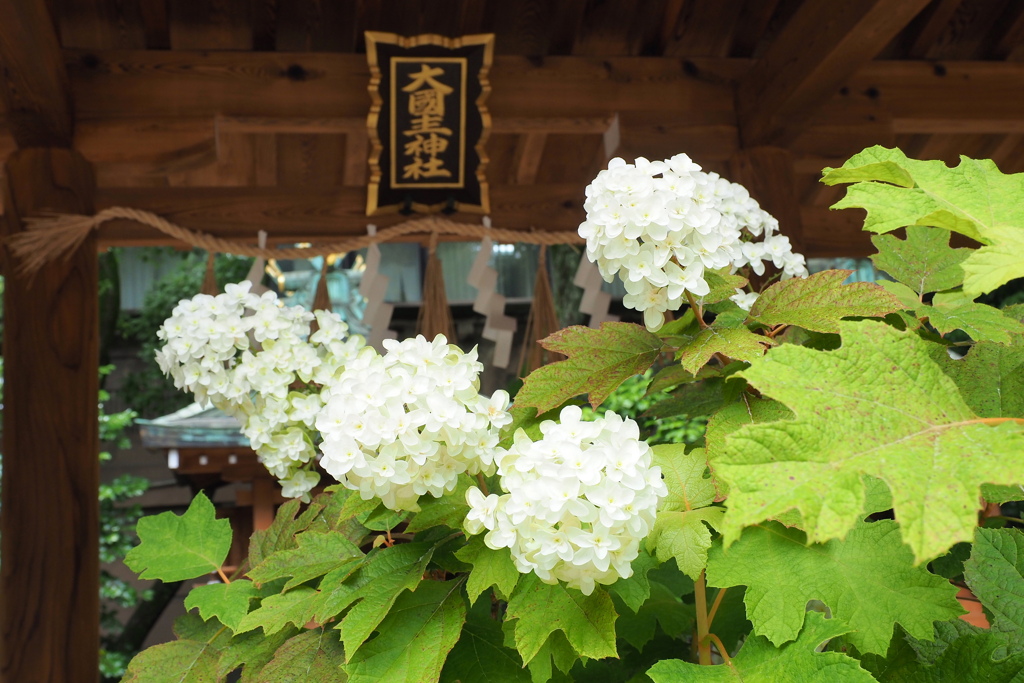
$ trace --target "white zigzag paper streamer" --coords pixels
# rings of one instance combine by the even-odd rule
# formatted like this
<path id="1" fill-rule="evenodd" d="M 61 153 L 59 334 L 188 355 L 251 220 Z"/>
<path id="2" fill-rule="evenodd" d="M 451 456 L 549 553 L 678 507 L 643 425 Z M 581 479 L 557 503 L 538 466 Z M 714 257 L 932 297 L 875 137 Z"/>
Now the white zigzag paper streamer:
<path id="1" fill-rule="evenodd" d="M 393 313 L 394 305 L 383 303 L 388 289 L 389 278 L 379 273 L 381 258 L 380 248 L 376 243 L 367 247 L 366 265 L 358 291 L 367 299 L 363 322 L 369 329 L 367 336 L 367 344 L 373 347 L 379 352 L 383 353 L 382 340 L 396 338 L 396 333 L 388 328 Z M 376 225 L 367 225 L 368 233 L 372 235 L 376 234 Z"/>
<path id="2" fill-rule="evenodd" d="M 482 336 L 496 343 L 492 364 L 497 367 L 507 368 L 510 362 L 513 337 L 517 327 L 517 320 L 504 314 L 506 298 L 496 292 L 498 274 L 496 270 L 487 266 L 492 252 L 492 240 L 485 236 L 481 241 L 480 249 L 467 277 L 467 281 L 478 290 L 473 305 L 473 311 L 485 316 L 485 323 Z M 491 223 L 489 217 L 483 217 L 484 227 L 491 228 Z"/>
<path id="3" fill-rule="evenodd" d="M 255 259 L 243 281 L 249 281 L 252 285 L 250 291 L 255 294 L 260 295 L 270 290 L 261 284 L 265 272 L 266 260 L 261 256 Z M 268 236 L 266 231 L 260 230 L 258 233 L 258 246 L 260 250 L 265 250 Z"/>
<path id="4" fill-rule="evenodd" d="M 598 328 L 603 321 L 618 321 L 620 317 L 609 314 L 608 310 L 610 305 L 611 295 L 601 290 L 604 281 L 596 264 L 590 261 L 584 252 L 581 259 L 573 281 L 575 285 L 583 289 L 583 294 L 579 307 L 580 312 L 590 314 L 589 324 L 590 328 Z"/>

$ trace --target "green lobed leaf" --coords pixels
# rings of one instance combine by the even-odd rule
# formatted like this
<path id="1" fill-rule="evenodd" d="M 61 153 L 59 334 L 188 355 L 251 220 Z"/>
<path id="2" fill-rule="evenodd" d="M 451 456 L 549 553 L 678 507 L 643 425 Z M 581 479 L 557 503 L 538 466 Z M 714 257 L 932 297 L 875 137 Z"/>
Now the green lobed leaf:
<path id="1" fill-rule="evenodd" d="M 256 679 L 258 683 L 338 683 L 347 680 L 340 667 L 344 660 L 344 651 L 336 633 L 323 627 L 302 632 L 291 638 L 278 648 L 272 660 L 267 663 Z"/>
<path id="2" fill-rule="evenodd" d="M 1024 651 L 1024 533 L 1017 529 L 995 529 L 977 528 L 970 559 L 964 565 L 965 580 L 972 591 L 991 615 L 992 630 L 1008 634 L 1011 648 Z"/>
<path id="3" fill-rule="evenodd" d="M 912 225 L 906 228 L 907 239 L 902 240 L 893 235 L 872 235 L 872 242 L 879 252 L 871 257 L 875 267 L 907 286 L 919 297 L 927 293 L 951 289 L 962 285 L 965 275 L 962 264 L 974 250 L 966 248 L 951 248 L 949 244 L 950 234 L 948 230 Z"/>
<path id="4" fill-rule="evenodd" d="M 699 299 L 704 305 L 712 304 L 727 300 L 736 293 L 735 290 L 743 288 L 748 284 L 748 280 L 741 275 L 730 273 L 730 267 L 717 270 L 705 270 L 704 278 L 709 287 L 709 293 Z"/>
<path id="5" fill-rule="evenodd" d="M 687 453 L 684 444 L 663 444 L 652 446 L 653 464 L 660 467 L 668 493 L 659 503 L 658 509 L 665 511 L 686 511 L 708 506 L 715 500 L 716 494 L 715 485 L 711 478 L 704 476 L 708 467 L 706 454 L 704 448 L 696 448 Z"/>
<path id="6" fill-rule="evenodd" d="M 216 510 L 205 494 L 199 492 L 181 517 L 169 512 L 143 517 L 138 521 L 137 528 L 140 544 L 131 550 L 125 558 L 125 564 L 144 579 L 158 579 L 164 581 L 178 581 L 192 579 L 218 570 L 226 559 L 231 543 L 231 527 L 228 519 L 216 519 Z"/>
<path id="7" fill-rule="evenodd" d="M 234 636 L 223 649 L 218 664 L 218 681 L 226 678 L 228 674 L 242 668 L 241 683 L 252 683 L 258 680 L 259 674 L 274 656 L 277 650 L 284 642 L 298 634 L 298 629 L 289 626 L 270 636 L 265 635 L 262 631 L 252 631 Z"/>
<path id="8" fill-rule="evenodd" d="M 185 600 L 185 609 L 197 608 L 201 617 L 205 620 L 215 617 L 233 631 L 237 631 L 243 617 L 248 613 L 250 601 L 257 596 L 257 590 L 250 581 L 238 580 L 229 583 L 216 583 L 193 588 Z"/>
<path id="9" fill-rule="evenodd" d="M 658 559 L 663 562 L 671 558 L 675 558 L 678 568 L 695 581 L 707 563 L 708 551 L 712 543 L 710 528 L 718 529 L 726 509 L 719 507 L 707 507 L 698 509 L 683 511 L 662 511 L 657 513 L 655 523 L 646 543 L 648 550 L 656 550 Z"/>
<path id="10" fill-rule="evenodd" d="M 297 547 L 295 536 L 311 526 L 323 509 L 323 503 L 312 502 L 300 516 L 299 513 L 301 502 L 297 499 L 292 499 L 280 506 L 273 522 L 267 529 L 255 531 L 250 539 L 248 558 L 250 567 L 255 567 L 261 564 L 265 558 L 276 552 Z"/>
<path id="11" fill-rule="evenodd" d="M 533 574 L 524 575 L 509 601 L 506 614 L 507 621 L 515 620 L 514 629 L 515 644 L 525 663 L 529 663 L 540 651 L 553 631 L 562 631 L 572 647 L 581 657 L 600 658 L 617 655 L 615 640 L 615 621 L 617 616 L 610 595 L 600 587 L 596 587 L 592 594 L 587 596 L 560 583 L 553 585 L 545 584 Z"/>
<path id="12" fill-rule="evenodd" d="M 1005 635 L 985 632 L 964 632 L 955 640 L 947 645 L 933 663 L 907 661 L 905 657 L 894 666 L 886 667 L 884 663 L 877 663 L 871 668 L 875 671 L 876 679 L 882 683 L 1021 683 L 1024 679 L 1024 653 L 1020 652 L 1005 656 Z"/>
<path id="13" fill-rule="evenodd" d="M 932 350 L 932 357 L 946 375 L 952 379 L 966 404 L 980 417 L 1024 417 L 1024 340 L 1019 340 L 1011 346 L 987 342 L 980 342 L 973 345 L 965 357 L 958 360 L 953 360 L 942 346 Z"/>
<path id="14" fill-rule="evenodd" d="M 262 584 L 284 577 L 291 577 L 283 589 L 287 590 L 337 569 L 349 567 L 362 561 L 364 556 L 360 549 L 339 532 L 325 533 L 303 532 L 295 537 L 298 547 L 272 553 L 261 563 L 248 572 L 248 576 L 257 584 Z"/>
<path id="15" fill-rule="evenodd" d="M 132 659 L 121 683 L 211 683 L 217 680 L 219 650 L 204 642 L 189 640 L 178 640 L 146 648 Z"/>
<path id="16" fill-rule="evenodd" d="M 959 166 L 950 168 L 940 161 L 921 161 L 908 159 L 902 151 L 875 146 L 854 156 L 839 169 L 825 169 L 822 182 L 829 185 L 852 182 L 845 197 L 831 208 L 859 207 L 868 210 L 864 228 L 881 234 L 906 226 L 928 226 L 958 232 L 985 245 L 970 255 L 962 264 L 965 273 L 964 290 L 972 297 L 991 291 L 1015 278 L 1024 276 L 1024 216 L 1019 200 L 1024 194 L 1024 174 L 1003 175 L 991 160 L 973 160 L 962 156 Z M 889 184 L 897 177 L 900 183 Z"/>
<path id="17" fill-rule="evenodd" d="M 242 633 L 261 627 L 265 635 L 272 635 L 291 623 L 298 628 L 302 628 L 313 619 L 323 600 L 323 596 L 318 590 L 308 587 L 300 587 L 287 592 L 270 595 L 263 599 L 258 608 L 246 614 L 241 620 L 235 632 Z"/>
<path id="18" fill-rule="evenodd" d="M 1024 325 L 1005 315 L 997 308 L 972 301 L 961 292 L 941 293 L 935 294 L 931 305 L 920 304 L 914 309 L 919 318 L 927 318 L 930 324 L 942 335 L 957 329 L 962 330 L 975 341 L 991 341 L 1009 345 L 1014 335 L 1024 334 Z"/>
<path id="19" fill-rule="evenodd" d="M 467 544 L 456 553 L 457 558 L 474 566 L 469 574 L 466 586 L 468 597 L 471 604 L 476 602 L 478 597 L 492 586 L 496 587 L 502 596 L 509 596 L 515 588 L 521 576 L 511 558 L 510 552 L 506 549 L 494 550 L 485 546 L 482 535 L 470 538 Z"/>
<path id="20" fill-rule="evenodd" d="M 729 665 L 702 666 L 678 660 L 664 660 L 654 665 L 647 673 L 655 683 L 777 683 L 784 681 L 843 683 L 874 683 L 875 679 L 852 658 L 836 652 L 817 652 L 820 645 L 845 632 L 845 626 L 838 621 L 826 619 L 816 611 L 807 614 L 806 624 L 796 641 L 777 648 L 761 636 L 749 638 Z"/>
<path id="21" fill-rule="evenodd" d="M 659 418 L 674 417 L 678 415 L 686 415 L 695 416 L 712 414 L 723 406 L 736 400 L 745 386 L 745 382 L 738 378 L 726 377 L 709 377 L 702 381 L 685 384 L 673 390 L 667 397 L 652 405 L 643 415 Z M 734 363 L 733 365 L 745 367 L 746 363 Z M 704 366 L 701 373 L 710 367 Z"/>
<path id="22" fill-rule="evenodd" d="M 805 278 L 793 278 L 775 283 L 765 290 L 751 308 L 750 319 L 770 327 L 782 324 L 796 326 L 823 333 L 839 333 L 839 321 L 846 317 L 882 317 L 903 308 L 898 299 L 874 283 L 861 282 L 843 285 L 843 281 L 851 274 L 852 270 L 825 270 Z"/>
<path id="23" fill-rule="evenodd" d="M 429 496 L 422 497 L 419 504 L 421 509 L 411 519 L 405 529 L 406 533 L 415 533 L 436 526 L 446 526 L 453 529 L 461 529 L 469 508 L 465 495 L 471 483 L 468 475 L 463 474 L 458 477 L 455 488 L 440 498 Z"/>
<path id="24" fill-rule="evenodd" d="M 573 683 L 573 679 L 567 675 L 573 667 L 579 660 L 579 656 L 570 644 L 562 631 L 554 631 L 544 642 L 536 654 L 527 664 L 533 683 Z"/>
<path id="25" fill-rule="evenodd" d="M 376 683 L 382 681 L 390 683 L 432 683 L 438 681 L 447 656 L 459 639 L 466 616 L 466 603 L 461 591 L 462 579 L 443 582 L 426 581 L 398 598 L 380 625 L 378 635 L 353 653 L 349 652 L 349 662 L 346 668 L 351 683 Z"/>
<path id="26" fill-rule="evenodd" d="M 695 618 L 695 611 L 693 605 L 684 603 L 676 593 L 658 581 L 650 581 L 650 595 L 634 613 L 630 613 L 628 609 L 620 615 L 616 623 L 617 635 L 639 651 L 655 637 L 656 626 L 660 625 L 663 632 L 669 636 L 676 637 L 692 629 Z"/>
<path id="27" fill-rule="evenodd" d="M 767 337 L 750 332 L 747 328 L 733 318 L 717 319 L 710 325 L 702 330 L 690 341 L 677 350 L 676 357 L 684 369 L 695 374 L 717 353 L 733 360 L 750 361 L 762 357 L 767 347 L 773 346 L 773 341 Z"/>
<path id="28" fill-rule="evenodd" d="M 629 323 L 605 322 L 597 329 L 579 326 L 573 326 L 555 333 L 541 342 L 546 349 L 566 355 L 568 359 L 540 367 L 524 379 L 524 384 L 516 396 L 516 405 L 537 408 L 540 414 L 580 394 L 589 394 L 589 402 L 595 409 L 625 380 L 648 369 L 662 350 L 662 340 L 641 326 Z"/>
<path id="29" fill-rule="evenodd" d="M 650 596 L 651 587 L 648 573 L 657 567 L 659 562 L 645 550 L 641 548 L 636 559 L 631 563 L 632 575 L 628 578 L 620 578 L 608 586 L 609 592 L 618 597 L 627 607 L 631 611 L 635 613 Z"/>
<path id="30" fill-rule="evenodd" d="M 441 683 L 493 682 L 498 683 L 530 683 L 531 677 L 516 651 L 504 646 L 503 633 L 499 622 L 492 618 L 490 601 L 479 601 L 469 611 L 459 639 L 447 657 L 440 678 Z"/>
<path id="31" fill-rule="evenodd" d="M 316 619 L 322 623 L 345 610 L 349 610 L 342 620 L 339 627 L 348 658 L 354 654 L 378 626 L 398 597 L 405 591 L 414 589 L 420 582 L 435 548 L 427 543 L 409 543 L 375 550 L 368 555 L 365 563 L 349 577 L 333 577 L 329 575 L 321 581 L 320 589 L 323 594 L 323 603 L 317 608 Z"/>
<path id="32" fill-rule="evenodd" d="M 727 543 L 735 539 L 744 526 L 798 509 L 812 543 L 842 537 L 858 521 L 866 504 L 864 474 L 879 478 L 891 490 L 896 517 L 918 563 L 938 556 L 956 542 L 972 539 L 981 484 L 1012 485 L 1024 478 L 1024 425 L 1006 423 L 995 425 L 982 424 L 960 397 L 954 384 L 931 359 L 929 342 L 879 322 L 841 322 L 843 346 L 835 351 L 823 352 L 788 345 L 779 348 L 741 374 L 762 393 L 781 401 L 794 411 L 796 419 L 744 426 L 728 436 L 722 449 L 713 449 L 709 433 L 708 454 L 715 475 L 730 486 L 729 511 L 721 528 Z"/>
<path id="33" fill-rule="evenodd" d="M 896 522 L 859 523 L 844 539 L 807 547 L 805 533 L 773 523 L 749 527 L 727 551 L 718 543 L 709 554 L 707 576 L 709 585 L 724 587 L 746 585 L 747 614 L 756 632 L 777 645 L 796 638 L 804 622 L 808 600 L 820 600 L 830 608 L 833 619 L 846 624 L 850 631 L 848 638 L 861 652 L 885 653 L 888 648 L 896 622 L 918 639 L 932 636 L 934 622 L 955 618 L 964 613 L 956 599 L 957 588 L 942 578 L 914 565 L 912 553 L 902 544 Z"/>

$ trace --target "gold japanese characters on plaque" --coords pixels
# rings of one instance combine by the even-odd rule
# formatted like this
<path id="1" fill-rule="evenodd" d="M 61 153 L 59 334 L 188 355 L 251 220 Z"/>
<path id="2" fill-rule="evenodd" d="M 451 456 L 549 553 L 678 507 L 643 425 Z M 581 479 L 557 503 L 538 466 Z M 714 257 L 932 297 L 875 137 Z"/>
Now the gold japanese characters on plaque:
<path id="1" fill-rule="evenodd" d="M 490 117 L 485 104 L 490 88 L 487 76 L 492 62 L 494 35 L 487 34 L 448 38 L 436 35 L 402 37 L 394 34 L 366 32 L 366 46 L 371 75 L 370 90 L 372 101 L 368 122 L 371 145 L 367 216 L 396 211 L 411 212 L 462 211 L 489 213 L 488 187 L 485 177 L 487 158 L 483 149 L 490 131 Z"/>

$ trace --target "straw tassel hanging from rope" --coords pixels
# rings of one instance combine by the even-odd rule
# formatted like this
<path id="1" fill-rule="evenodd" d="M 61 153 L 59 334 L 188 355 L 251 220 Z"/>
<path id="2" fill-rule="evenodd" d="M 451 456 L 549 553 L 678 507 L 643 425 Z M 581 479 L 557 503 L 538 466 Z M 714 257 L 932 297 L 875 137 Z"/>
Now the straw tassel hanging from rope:
<path id="1" fill-rule="evenodd" d="M 429 241 L 428 257 L 423 286 L 423 300 L 417 320 L 417 331 L 430 341 L 440 334 L 444 335 L 448 342 L 453 344 L 457 342 L 451 311 L 447 299 L 441 262 L 436 252 L 438 239 L 438 234 L 433 232 Z"/>
<path id="2" fill-rule="evenodd" d="M 541 245 L 539 249 L 538 268 L 534 286 L 533 300 L 525 328 L 522 353 L 519 364 L 521 375 L 524 377 L 543 365 L 566 358 L 562 354 L 544 349 L 539 342 L 560 329 L 546 263 L 546 245 Z"/>
<path id="3" fill-rule="evenodd" d="M 219 289 L 217 283 L 215 272 L 215 252 L 211 250 L 208 255 L 204 277 L 201 288 L 201 293 L 215 296 L 219 294 Z"/>

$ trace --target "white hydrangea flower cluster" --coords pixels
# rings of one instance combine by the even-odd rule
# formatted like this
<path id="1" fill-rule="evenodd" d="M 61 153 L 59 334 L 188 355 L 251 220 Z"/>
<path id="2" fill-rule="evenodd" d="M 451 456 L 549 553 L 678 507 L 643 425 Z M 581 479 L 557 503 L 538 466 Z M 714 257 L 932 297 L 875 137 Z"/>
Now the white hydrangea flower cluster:
<path id="1" fill-rule="evenodd" d="M 466 532 L 473 535 L 488 530 L 483 542 L 491 549 L 509 548 L 517 568 L 523 573 L 534 572 L 542 581 L 552 584 L 561 580 L 589 595 L 597 583 L 609 584 L 632 575 L 631 562 L 639 555 L 639 543 L 653 527 L 658 500 L 668 494 L 658 466 L 652 466 L 651 448 L 639 438 L 638 424 L 611 412 L 593 421 L 582 421 L 582 410 L 576 406 L 567 406 L 561 410 L 559 421 L 544 421 L 540 427 L 543 437 L 534 443 L 522 429 L 516 433 L 513 446 L 506 451 L 500 449 L 495 459 L 502 489 L 508 493 L 484 495 L 476 486 L 466 492 L 470 510 L 465 521 Z"/>
<path id="2" fill-rule="evenodd" d="M 201 294 L 179 303 L 157 333 L 165 343 L 155 356 L 162 371 L 172 377 L 176 387 L 192 392 L 200 403 L 208 402 L 243 421 L 243 430 L 261 461 L 281 481 L 285 496 L 304 497 L 319 481 L 319 474 L 311 468 L 316 455 L 312 430 L 321 405 L 318 386 L 330 383 L 345 364 L 365 344 L 361 336 L 346 337 L 348 327 L 337 314 L 318 310 L 315 315 L 320 330 L 310 336 L 310 323 L 315 316 L 300 307 L 284 306 L 272 291 L 259 296 L 250 292 L 251 282 L 226 285 L 225 292 L 216 296 Z"/>
<path id="3" fill-rule="evenodd" d="M 421 337 L 400 342 L 386 341 L 388 353 L 382 357 L 359 336 L 347 337 L 348 325 L 334 312 L 315 311 L 318 330 L 309 334 L 314 315 L 299 307 L 284 306 L 272 291 L 257 297 L 245 281 L 214 297 L 202 294 L 179 303 L 157 334 L 165 343 L 157 353 L 157 362 L 178 388 L 192 392 L 200 403 L 209 402 L 242 421 L 242 429 L 265 467 L 281 481 L 284 496 L 305 498 L 321 478 L 315 467 L 320 445 L 322 467 L 347 487 L 360 491 L 364 498 L 379 496 L 391 509 L 415 509 L 418 496 L 429 492 L 436 497 L 453 488 L 458 474 L 494 471 L 493 453 L 500 428 L 509 422 L 508 394 L 502 391 L 487 399 L 478 394 L 478 376 L 482 368 L 474 353 L 464 354 L 440 336 L 430 343 Z"/>
<path id="4" fill-rule="evenodd" d="M 418 497 L 427 493 L 439 497 L 455 488 L 459 473 L 493 473 L 499 429 L 513 420 L 507 409 L 510 395 L 500 389 L 489 399 L 480 395 L 478 377 L 483 367 L 477 360 L 475 349 L 467 355 L 440 335 L 430 342 L 422 336 L 401 341 L 384 340 L 387 352 L 383 357 L 369 347 L 362 349 L 325 393 L 325 406 L 316 419 L 316 426 L 323 438 L 321 466 L 346 487 L 358 491 L 364 499 L 378 497 L 390 509 L 416 510 Z"/>
<path id="5" fill-rule="evenodd" d="M 587 254 L 609 283 L 619 273 L 626 288 L 625 305 L 643 312 L 646 326 L 653 330 L 662 326 L 665 311 L 678 309 L 686 300 L 687 292 L 699 298 L 711 291 L 703 273 L 727 267 L 733 270 L 749 265 L 759 275 L 764 273 L 766 260 L 782 270 L 782 277 L 807 276 L 804 257 L 793 252 L 788 238 L 778 233 L 778 221 L 761 209 L 743 186 L 726 180 L 715 173 L 705 172 L 684 153 L 663 161 L 652 162 L 640 157 L 632 164 L 615 157 L 585 190 L 587 218 L 579 227 L 579 234 L 587 240 Z M 738 303 L 750 306 L 749 296 Z"/>

